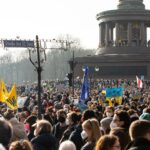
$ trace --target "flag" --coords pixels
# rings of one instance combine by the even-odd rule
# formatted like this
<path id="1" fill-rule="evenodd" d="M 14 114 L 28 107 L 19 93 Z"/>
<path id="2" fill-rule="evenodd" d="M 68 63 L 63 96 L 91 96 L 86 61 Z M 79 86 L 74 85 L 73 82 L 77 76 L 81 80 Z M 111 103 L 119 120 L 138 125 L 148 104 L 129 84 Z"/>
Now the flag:
<path id="1" fill-rule="evenodd" d="M 88 109 L 87 105 L 82 102 L 84 101 L 80 101 L 77 106 L 81 112 L 83 112 L 87 109 Z"/>
<path id="2" fill-rule="evenodd" d="M 115 103 L 119 104 L 120 106 L 122 103 L 122 97 L 123 89 L 121 88 L 106 88 L 106 99 L 111 107 L 113 104 L 111 100 L 111 98 L 114 98 L 115 99 Z"/>
<path id="3" fill-rule="evenodd" d="M 83 79 L 82 89 L 80 99 L 82 101 L 88 98 L 89 96 L 89 84 L 88 79 L 89 69 L 86 65 Z"/>
<path id="4" fill-rule="evenodd" d="M 5 100 L 5 96 L 3 91 L 2 82 L 0 82 L 0 102 L 4 102 Z"/>
<path id="5" fill-rule="evenodd" d="M 1 83 L 2 89 L 5 96 L 8 96 L 9 94 L 9 92 L 8 92 L 4 82 L 2 79 Z"/>
<path id="6" fill-rule="evenodd" d="M 9 108 L 14 109 L 12 110 L 18 109 L 17 99 L 16 86 L 15 84 L 14 84 L 7 98 L 6 98 L 4 102 L 6 103 Z"/>
<path id="7" fill-rule="evenodd" d="M 144 87 L 143 86 L 143 83 L 141 79 L 138 78 L 138 76 L 136 76 L 137 83 L 137 87 L 140 88 Z"/>

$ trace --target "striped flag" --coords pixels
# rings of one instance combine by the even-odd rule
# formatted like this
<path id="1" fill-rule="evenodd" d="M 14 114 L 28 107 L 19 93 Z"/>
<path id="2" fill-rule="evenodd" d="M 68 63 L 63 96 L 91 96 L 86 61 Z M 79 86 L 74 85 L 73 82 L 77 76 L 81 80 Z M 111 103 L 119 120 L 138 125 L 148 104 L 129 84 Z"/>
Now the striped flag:
<path id="1" fill-rule="evenodd" d="M 143 86 L 143 83 L 141 79 L 138 78 L 138 76 L 136 76 L 137 83 L 137 87 L 140 88 L 144 87 Z"/>

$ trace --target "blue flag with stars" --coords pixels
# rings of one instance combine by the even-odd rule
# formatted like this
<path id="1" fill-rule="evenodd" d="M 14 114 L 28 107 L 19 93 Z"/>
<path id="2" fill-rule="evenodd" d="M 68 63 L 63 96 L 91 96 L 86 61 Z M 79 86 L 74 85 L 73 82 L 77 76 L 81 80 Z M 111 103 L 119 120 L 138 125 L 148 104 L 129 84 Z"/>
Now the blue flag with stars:
<path id="1" fill-rule="evenodd" d="M 86 100 L 89 96 L 89 86 L 88 77 L 89 73 L 89 69 L 86 65 L 85 69 L 83 81 L 81 94 L 80 99 L 82 101 Z"/>

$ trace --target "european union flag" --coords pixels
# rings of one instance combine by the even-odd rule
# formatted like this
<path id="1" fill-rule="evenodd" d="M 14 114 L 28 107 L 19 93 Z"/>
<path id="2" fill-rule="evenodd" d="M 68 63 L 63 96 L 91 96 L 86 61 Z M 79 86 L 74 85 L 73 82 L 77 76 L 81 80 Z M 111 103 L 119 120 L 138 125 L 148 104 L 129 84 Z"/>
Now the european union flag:
<path id="1" fill-rule="evenodd" d="M 81 94 L 80 99 L 82 101 L 88 98 L 89 96 L 89 84 L 88 79 L 89 69 L 86 65 L 85 69 L 83 81 Z"/>

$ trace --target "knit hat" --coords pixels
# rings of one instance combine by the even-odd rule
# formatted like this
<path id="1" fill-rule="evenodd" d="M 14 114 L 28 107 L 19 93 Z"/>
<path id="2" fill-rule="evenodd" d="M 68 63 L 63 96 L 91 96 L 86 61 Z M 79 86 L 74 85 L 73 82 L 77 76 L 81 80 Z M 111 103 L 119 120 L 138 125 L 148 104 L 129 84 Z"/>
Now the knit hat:
<path id="1" fill-rule="evenodd" d="M 140 117 L 139 119 L 142 120 L 146 120 L 150 121 L 150 113 L 143 113 Z"/>

